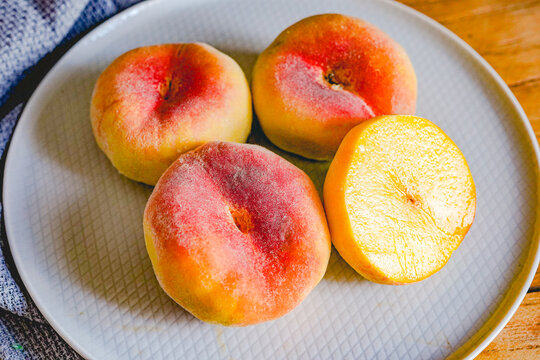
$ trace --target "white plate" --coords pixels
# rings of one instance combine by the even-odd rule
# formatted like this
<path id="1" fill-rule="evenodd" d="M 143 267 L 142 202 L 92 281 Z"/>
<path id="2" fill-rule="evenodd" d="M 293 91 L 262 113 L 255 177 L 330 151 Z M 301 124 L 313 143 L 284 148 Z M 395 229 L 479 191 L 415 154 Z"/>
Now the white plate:
<path id="1" fill-rule="evenodd" d="M 507 322 L 523 298 L 538 265 L 537 206 L 537 146 L 529 122 L 512 94 L 492 69 L 462 41 L 433 21 L 397 3 L 351 0 L 319 0 L 291 1 L 237 0 L 227 1 L 147 1 L 109 20 L 86 36 L 61 59 L 40 85 L 25 108 L 10 147 L 4 181 L 5 218 L 9 243 L 18 269 L 28 291 L 49 322 L 80 354 L 92 359 L 255 358 L 350 358 L 415 359 L 472 357 L 480 352 Z M 159 288 L 145 250 L 141 218 L 150 189 L 120 176 L 94 143 L 89 120 L 89 99 L 97 75 L 119 54 L 137 46 L 168 42 L 205 41 L 234 56 L 248 74 L 256 56 L 282 29 L 305 16 L 328 11 L 359 16 L 379 26 L 405 47 L 417 71 L 419 87 L 417 114 L 435 122 L 453 138 L 468 159 L 477 187 L 478 205 L 475 225 L 443 270 L 421 283 L 405 286 L 383 286 L 363 280 L 333 252 L 326 277 L 299 307 L 279 320 L 244 328 L 226 328 L 202 323 L 178 307 Z M 295 159 L 321 185 L 326 165 Z"/>

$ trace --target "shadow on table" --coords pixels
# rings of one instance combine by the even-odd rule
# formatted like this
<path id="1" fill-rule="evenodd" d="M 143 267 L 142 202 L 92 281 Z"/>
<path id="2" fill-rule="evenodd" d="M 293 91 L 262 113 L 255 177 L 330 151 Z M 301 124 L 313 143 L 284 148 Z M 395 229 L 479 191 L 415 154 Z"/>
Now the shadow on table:
<path id="1" fill-rule="evenodd" d="M 357 283 L 368 281 L 360 275 L 350 266 L 346 262 L 339 254 L 336 249 L 332 246 L 332 251 L 329 262 L 328 267 L 323 279 L 326 281 L 337 282 L 359 282 Z"/>

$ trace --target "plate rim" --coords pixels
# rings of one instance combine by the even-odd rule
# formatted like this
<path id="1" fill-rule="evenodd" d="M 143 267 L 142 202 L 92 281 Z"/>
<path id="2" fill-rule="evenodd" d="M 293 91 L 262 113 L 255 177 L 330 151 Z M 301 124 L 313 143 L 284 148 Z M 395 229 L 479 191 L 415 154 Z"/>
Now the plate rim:
<path id="1" fill-rule="evenodd" d="M 540 190 L 539 168 L 540 158 L 540 148 L 531 124 L 520 103 L 502 78 L 484 58 L 480 55 L 466 42 L 440 23 L 424 14 L 404 4 L 390 0 L 378 0 L 378 2 L 394 8 L 422 22 L 441 34 L 460 48 L 487 73 L 497 86 L 498 90 L 509 99 L 527 133 L 527 137 L 534 153 L 537 196 L 536 217 L 534 227 L 534 232 L 531 238 L 531 252 L 525 261 L 521 272 L 513 278 L 517 279 L 526 270 L 527 274 L 520 285 L 512 291 L 513 285 L 509 288 L 498 306 L 490 317 L 481 325 L 480 329 L 459 347 L 455 348 L 448 358 L 453 358 L 461 351 L 463 359 L 473 359 L 492 342 L 513 316 L 526 295 L 540 263 Z M 8 169 L 12 167 L 14 156 L 11 150 L 12 144 L 20 137 L 19 124 L 23 122 L 29 108 L 35 106 L 36 97 L 42 90 L 70 55 L 87 42 L 108 32 L 110 27 L 115 27 L 126 22 L 130 18 L 137 15 L 148 7 L 156 6 L 174 2 L 170 0 L 147 0 L 136 4 L 112 16 L 81 37 L 48 71 L 24 105 L 6 150 L 6 159 L 4 168 L 2 194 L 3 202 L 3 216 L 8 244 L 18 273 L 28 293 L 44 318 L 63 339 L 70 346 L 82 356 L 88 359 L 92 358 L 91 354 L 77 343 L 75 338 L 67 332 L 47 310 L 45 304 L 40 301 L 40 297 L 30 285 L 31 281 L 25 271 L 24 263 L 18 252 L 12 250 L 16 248 L 12 233 L 8 208 L 12 202 L 8 189 L 11 182 L 7 176 Z M 488 327 L 496 315 L 506 308 L 505 313 L 501 319 L 495 320 L 496 326 Z M 191 0 L 181 0 L 187 5 L 199 2 Z M 478 334 L 480 339 L 474 339 Z"/>

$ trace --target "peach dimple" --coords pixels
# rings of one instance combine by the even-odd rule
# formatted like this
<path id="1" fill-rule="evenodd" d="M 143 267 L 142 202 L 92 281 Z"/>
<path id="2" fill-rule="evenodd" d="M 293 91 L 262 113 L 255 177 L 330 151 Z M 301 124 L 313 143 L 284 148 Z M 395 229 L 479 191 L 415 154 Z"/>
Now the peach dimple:
<path id="1" fill-rule="evenodd" d="M 91 112 L 92 127 L 98 144 L 119 171 L 132 179 L 153 185 L 169 165 L 182 153 L 210 140 L 246 141 L 251 125 L 251 97 L 244 74 L 234 60 L 206 44 L 167 44 L 144 47 L 132 50 L 122 55 L 106 68 L 97 80 L 92 97 Z"/>
<path id="2" fill-rule="evenodd" d="M 369 118 L 374 116 L 373 111 L 363 98 L 357 95 L 349 89 L 350 85 L 337 77 L 336 72 L 325 72 L 318 66 L 304 62 L 300 57 L 291 56 L 286 60 L 277 66 L 276 77 L 277 86 L 285 98 L 295 99 L 291 106 L 301 107 L 316 121 L 348 122 L 351 117 Z"/>
<path id="3" fill-rule="evenodd" d="M 197 317 L 205 321 L 229 325 L 247 325 L 273 319 L 283 315 L 299 304 L 324 275 L 330 252 L 330 240 L 323 209 L 314 186 L 306 174 L 275 154 L 257 145 L 211 142 L 180 156 L 162 176 L 148 202 L 144 217 L 144 228 L 147 247 L 157 277 L 163 289 L 178 303 Z"/>
<path id="4" fill-rule="evenodd" d="M 410 60 L 403 49 L 386 34 L 374 26 L 357 18 L 338 14 L 324 14 L 310 17 L 297 22 L 282 32 L 258 58 L 253 70 L 252 90 L 255 109 L 263 131 L 274 144 L 283 149 L 310 158 L 324 160 L 332 157 L 346 133 L 355 125 L 374 116 L 389 114 L 414 114 L 416 99 L 416 76 Z"/>

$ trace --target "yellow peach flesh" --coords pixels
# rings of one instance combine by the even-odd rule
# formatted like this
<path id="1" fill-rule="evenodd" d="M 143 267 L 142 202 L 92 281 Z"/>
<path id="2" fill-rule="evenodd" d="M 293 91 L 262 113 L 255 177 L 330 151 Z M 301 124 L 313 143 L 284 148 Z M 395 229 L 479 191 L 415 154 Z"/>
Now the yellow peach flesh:
<path id="1" fill-rule="evenodd" d="M 474 218 L 476 203 L 475 186 L 465 158 L 455 144 L 436 126 L 427 120 L 412 116 L 383 116 L 365 122 L 352 129 L 345 137 L 329 169 L 324 186 L 325 207 L 334 246 L 348 263 L 363 276 L 375 282 L 391 284 L 402 284 L 423 280 L 443 267 L 469 230 Z"/>

